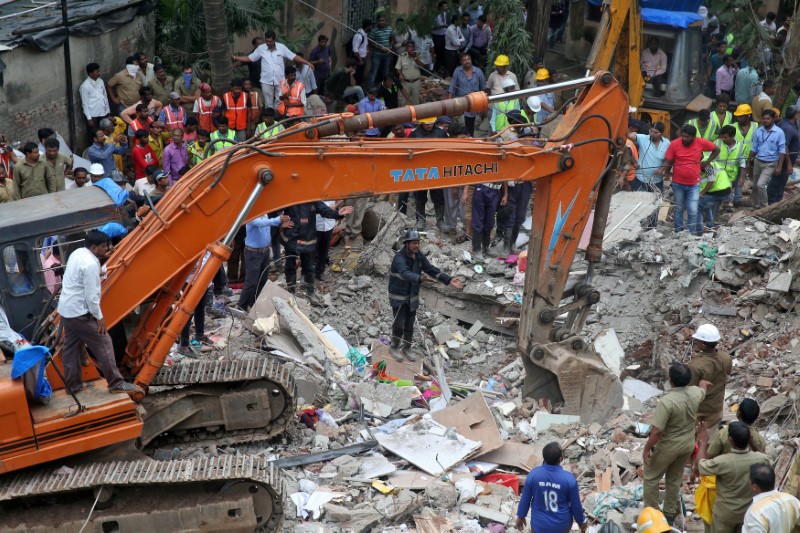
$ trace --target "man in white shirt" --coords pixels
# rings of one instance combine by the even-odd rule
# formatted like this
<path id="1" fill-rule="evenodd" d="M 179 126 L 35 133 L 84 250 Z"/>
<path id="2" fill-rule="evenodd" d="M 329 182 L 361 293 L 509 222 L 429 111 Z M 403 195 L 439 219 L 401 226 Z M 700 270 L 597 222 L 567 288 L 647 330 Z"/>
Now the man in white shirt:
<path id="1" fill-rule="evenodd" d="M 668 59 L 664 51 L 660 49 L 658 37 L 650 37 L 648 44 L 648 48 L 643 51 L 641 55 L 641 71 L 646 80 L 649 78 L 652 84 L 655 97 L 660 97 L 663 93 L 661 87 L 666 81 L 665 76 L 667 69 Z"/>
<path id="2" fill-rule="evenodd" d="M 85 246 L 74 251 L 68 259 L 62 282 L 62 289 L 57 309 L 64 329 L 64 340 L 62 346 L 62 361 L 64 370 L 65 384 L 69 391 L 76 393 L 93 387 L 95 382 L 83 382 L 81 374 L 81 345 L 85 345 L 91 352 L 107 382 L 110 393 L 127 393 L 142 392 L 141 388 L 124 381 L 116 365 L 112 342 L 100 307 L 101 291 L 101 267 L 99 258 L 106 256 L 110 249 L 108 236 L 100 231 L 92 230 L 86 235 Z"/>
<path id="3" fill-rule="evenodd" d="M 233 60 L 243 63 L 261 61 L 261 76 L 260 81 L 266 107 L 277 108 L 280 103 L 279 97 L 281 93 L 280 88 L 281 83 L 285 78 L 284 72 L 285 68 L 285 59 L 307 65 L 313 72 L 314 66 L 303 58 L 298 56 L 281 43 L 276 43 L 276 35 L 274 31 L 270 30 L 265 33 L 265 41 L 250 54 L 246 56 L 233 56 Z"/>
<path id="4" fill-rule="evenodd" d="M 361 28 L 354 35 L 352 41 L 352 47 L 353 57 L 357 62 L 355 74 L 356 84 L 361 85 L 363 81 L 369 42 L 368 33 L 372 30 L 373 22 L 369 19 L 363 19 Z"/>
<path id="5" fill-rule="evenodd" d="M 754 494 L 753 500 L 744 517 L 744 523 L 742 527 L 742 533 L 781 533 L 793 531 L 800 521 L 800 501 L 793 495 L 775 490 L 775 472 L 770 466 L 762 464 L 755 464 L 750 467 L 751 488 Z"/>
<path id="6" fill-rule="evenodd" d="M 775 34 L 777 29 L 775 20 L 776 22 L 777 14 L 773 12 L 768 12 L 764 20 L 760 21 L 760 25 L 771 32 L 771 34 Z"/>
<path id="7" fill-rule="evenodd" d="M 92 130 L 96 129 L 99 125 L 100 120 L 110 115 L 110 108 L 105 83 L 100 77 L 101 73 L 99 64 L 95 63 L 89 63 L 86 67 L 88 77 L 81 85 L 79 90 L 81 99 L 83 112 L 87 122 L 87 132 L 90 138 L 92 137 Z"/>

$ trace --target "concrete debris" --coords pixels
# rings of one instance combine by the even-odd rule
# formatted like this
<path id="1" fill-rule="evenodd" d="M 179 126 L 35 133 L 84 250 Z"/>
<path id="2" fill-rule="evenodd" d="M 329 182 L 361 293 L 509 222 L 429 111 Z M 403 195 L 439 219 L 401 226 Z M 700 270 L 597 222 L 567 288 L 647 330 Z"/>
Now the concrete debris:
<path id="1" fill-rule="evenodd" d="M 613 374 L 619 377 L 621 372 L 621 364 L 624 357 L 624 351 L 617 338 L 615 331 L 611 329 L 601 331 L 595 338 L 594 343 L 595 350 L 605 364 Z"/>
<path id="2" fill-rule="evenodd" d="M 355 386 L 354 390 L 354 394 L 364 406 L 364 409 L 373 414 L 384 418 L 403 409 L 410 407 L 412 399 L 418 392 L 414 387 L 403 387 L 399 388 L 392 384 L 367 382 L 362 382 Z"/>

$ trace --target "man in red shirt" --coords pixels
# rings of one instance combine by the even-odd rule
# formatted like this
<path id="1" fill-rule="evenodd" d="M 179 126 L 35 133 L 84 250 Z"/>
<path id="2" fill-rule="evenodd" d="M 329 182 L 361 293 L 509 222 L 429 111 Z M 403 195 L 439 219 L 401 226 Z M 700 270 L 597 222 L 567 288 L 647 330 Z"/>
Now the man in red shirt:
<path id="1" fill-rule="evenodd" d="M 135 171 L 135 177 L 138 179 L 146 177 L 146 172 L 145 170 L 148 165 L 159 165 L 159 160 L 155 153 L 148 143 L 149 132 L 143 129 L 136 131 L 135 135 L 136 139 L 136 144 L 133 148 L 132 155 Z"/>
<path id="2" fill-rule="evenodd" d="M 660 169 L 656 171 L 655 176 L 664 176 L 672 167 L 672 186 L 675 208 L 675 233 L 684 231 L 684 210 L 688 218 L 688 228 L 691 233 L 697 235 L 702 235 L 702 227 L 699 222 L 698 211 L 701 170 L 705 171 L 706 167 L 717 158 L 720 150 L 715 144 L 705 139 L 696 137 L 697 129 L 693 126 L 688 124 L 681 127 L 681 142 L 673 141 L 668 147 L 664 161 Z M 708 158 L 703 162 L 703 152 L 711 152 Z"/>

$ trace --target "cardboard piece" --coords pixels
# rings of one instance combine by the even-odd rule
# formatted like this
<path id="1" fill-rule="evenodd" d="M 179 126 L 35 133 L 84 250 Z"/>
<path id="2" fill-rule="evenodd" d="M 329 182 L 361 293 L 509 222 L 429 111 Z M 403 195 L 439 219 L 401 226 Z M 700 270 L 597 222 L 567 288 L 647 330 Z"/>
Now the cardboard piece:
<path id="1" fill-rule="evenodd" d="M 536 466 L 541 465 L 541 447 L 526 444 L 514 441 L 505 441 L 501 447 L 496 450 L 478 457 L 479 460 L 503 465 L 516 467 L 524 471 L 529 472 Z"/>
<path id="2" fill-rule="evenodd" d="M 419 490 L 423 490 L 438 478 L 436 478 L 417 470 L 400 470 L 389 474 L 387 481 L 389 484 L 399 489 Z"/>
<path id="3" fill-rule="evenodd" d="M 462 401 L 438 411 L 432 413 L 432 419 L 448 427 L 454 427 L 462 435 L 467 438 L 481 443 L 481 453 L 487 453 L 497 449 L 504 444 L 495 420 L 482 393 L 479 391 L 472 394 Z"/>
<path id="4" fill-rule="evenodd" d="M 395 454 L 433 476 L 439 476 L 463 461 L 476 454 L 480 448 L 480 442 L 471 440 L 446 427 L 431 419 L 429 414 L 413 424 L 407 424 L 392 434 L 379 433 L 375 435 L 377 441 L 383 448 Z"/>

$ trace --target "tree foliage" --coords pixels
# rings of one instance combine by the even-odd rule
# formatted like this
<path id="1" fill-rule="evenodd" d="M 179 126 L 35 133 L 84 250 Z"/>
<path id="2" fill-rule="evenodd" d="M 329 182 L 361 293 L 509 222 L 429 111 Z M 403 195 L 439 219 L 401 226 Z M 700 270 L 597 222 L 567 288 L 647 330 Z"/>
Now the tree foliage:
<path id="1" fill-rule="evenodd" d="M 523 5 L 517 0 L 493 0 L 490 6 L 491 12 L 496 21 L 496 25 L 492 35 L 492 43 L 488 50 L 487 75 L 491 72 L 495 58 L 500 54 L 507 55 L 510 61 L 509 70 L 517 74 L 520 79 L 532 66 L 534 57 L 531 51 L 531 39 L 525 28 L 525 21 L 523 13 Z"/>

